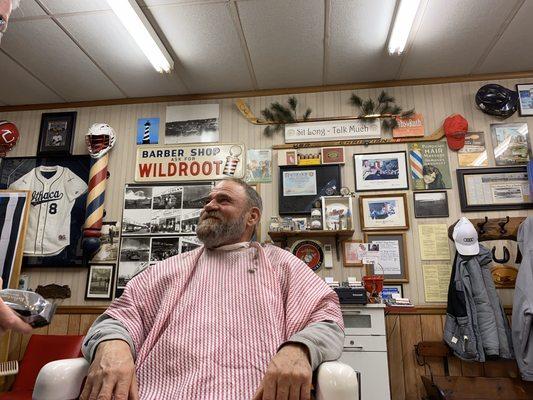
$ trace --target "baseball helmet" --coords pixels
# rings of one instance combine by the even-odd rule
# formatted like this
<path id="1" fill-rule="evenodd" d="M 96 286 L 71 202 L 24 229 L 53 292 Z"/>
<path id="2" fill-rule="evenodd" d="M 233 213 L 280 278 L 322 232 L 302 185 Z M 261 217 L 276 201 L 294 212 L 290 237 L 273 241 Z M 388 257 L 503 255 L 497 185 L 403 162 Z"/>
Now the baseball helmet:
<path id="1" fill-rule="evenodd" d="M 99 158 L 106 154 L 114 145 L 116 140 L 116 136 L 114 131 L 112 127 L 105 123 L 94 123 L 90 128 L 88 132 L 85 136 L 86 145 L 87 145 L 89 153 L 92 158 Z"/>
<path id="2" fill-rule="evenodd" d="M 19 139 L 20 135 L 18 129 L 14 123 L 8 121 L 2 120 L 0 123 L 0 157 L 5 157 L 6 153 L 12 149 L 16 144 Z"/>
<path id="3" fill-rule="evenodd" d="M 477 91 L 475 99 L 476 105 L 485 113 L 502 118 L 507 118 L 517 111 L 518 103 L 518 93 L 514 91 L 497 84 L 488 84 L 483 86 Z"/>

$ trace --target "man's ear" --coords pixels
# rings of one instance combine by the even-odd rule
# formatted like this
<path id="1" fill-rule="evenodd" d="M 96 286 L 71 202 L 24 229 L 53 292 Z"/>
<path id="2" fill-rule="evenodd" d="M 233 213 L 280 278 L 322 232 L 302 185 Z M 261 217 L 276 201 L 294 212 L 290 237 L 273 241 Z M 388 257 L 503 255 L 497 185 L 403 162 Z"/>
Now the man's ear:
<path id="1" fill-rule="evenodd" d="M 261 213 L 258 207 L 252 207 L 250 211 L 250 215 L 248 219 L 248 223 L 250 226 L 253 225 L 257 225 L 259 222 L 261 218 Z"/>

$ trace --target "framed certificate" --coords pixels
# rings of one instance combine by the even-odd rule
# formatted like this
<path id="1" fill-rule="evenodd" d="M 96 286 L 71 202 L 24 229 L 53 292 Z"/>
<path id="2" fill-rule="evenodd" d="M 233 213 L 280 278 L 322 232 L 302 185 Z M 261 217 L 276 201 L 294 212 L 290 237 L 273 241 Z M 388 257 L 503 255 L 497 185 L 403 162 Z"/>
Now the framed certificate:
<path id="1" fill-rule="evenodd" d="M 533 205 L 532 198 L 529 187 L 527 170 L 526 166 L 516 166 L 514 167 L 480 168 L 472 169 L 460 169 L 456 170 L 457 176 L 461 208 L 462 212 L 475 211 L 490 211 L 524 209 L 532 209 Z"/>

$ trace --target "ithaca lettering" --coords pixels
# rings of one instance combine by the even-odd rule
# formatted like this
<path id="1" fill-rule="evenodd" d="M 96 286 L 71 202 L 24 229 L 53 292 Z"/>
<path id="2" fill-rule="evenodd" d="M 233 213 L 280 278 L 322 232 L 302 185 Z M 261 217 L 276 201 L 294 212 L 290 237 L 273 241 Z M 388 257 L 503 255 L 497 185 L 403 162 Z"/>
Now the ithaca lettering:
<path id="1" fill-rule="evenodd" d="M 33 206 L 48 202 L 59 200 L 63 198 L 63 194 L 58 191 L 42 192 L 44 191 L 34 191 L 32 194 L 31 206 L 32 204 Z"/>

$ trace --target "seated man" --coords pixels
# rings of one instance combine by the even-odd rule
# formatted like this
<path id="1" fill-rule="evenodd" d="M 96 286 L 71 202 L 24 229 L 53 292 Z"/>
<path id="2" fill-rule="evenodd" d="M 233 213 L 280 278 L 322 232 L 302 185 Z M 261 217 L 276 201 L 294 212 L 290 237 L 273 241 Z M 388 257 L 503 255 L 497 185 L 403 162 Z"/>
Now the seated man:
<path id="1" fill-rule="evenodd" d="M 262 202 L 256 191 L 241 180 L 229 179 L 220 182 L 214 187 L 200 216 L 197 235 L 204 245 L 197 249 L 169 258 L 145 270 L 130 281 L 124 292 L 91 327 L 84 342 L 83 351 L 87 359 L 92 362 L 81 399 L 118 399 L 184 400 L 310 399 L 312 370 L 324 361 L 338 359 L 343 348 L 343 323 L 337 296 L 307 265 L 287 251 L 271 245 L 262 246 L 251 240 L 261 216 Z"/>

